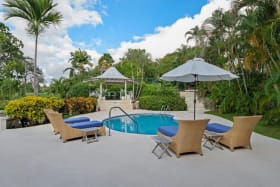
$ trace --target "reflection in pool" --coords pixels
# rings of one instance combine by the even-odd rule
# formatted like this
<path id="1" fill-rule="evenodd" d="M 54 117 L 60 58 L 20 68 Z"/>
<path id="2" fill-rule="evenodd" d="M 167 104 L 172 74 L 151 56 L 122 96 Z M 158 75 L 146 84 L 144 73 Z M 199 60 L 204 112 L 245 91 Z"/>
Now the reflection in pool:
<path id="1" fill-rule="evenodd" d="M 177 121 L 173 119 L 173 115 L 161 114 L 133 114 L 129 115 L 135 120 L 130 119 L 128 116 L 120 116 L 112 117 L 110 121 L 110 123 L 111 129 L 122 132 L 129 133 L 136 133 L 140 134 L 155 135 L 159 126 L 163 126 L 178 125 Z M 102 122 L 108 127 L 109 125 L 109 121 L 110 120 L 106 119 Z"/>

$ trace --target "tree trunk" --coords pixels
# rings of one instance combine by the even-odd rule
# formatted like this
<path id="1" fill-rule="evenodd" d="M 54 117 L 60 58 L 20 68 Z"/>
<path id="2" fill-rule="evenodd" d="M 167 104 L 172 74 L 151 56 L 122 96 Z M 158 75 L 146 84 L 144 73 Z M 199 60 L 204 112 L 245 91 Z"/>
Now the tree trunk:
<path id="1" fill-rule="evenodd" d="M 33 83 L 34 95 L 37 96 L 38 96 L 39 92 L 38 83 L 37 66 L 37 53 L 38 37 L 38 33 L 35 37 L 35 50 L 34 65 L 34 73 L 33 71 L 34 77 Z"/>

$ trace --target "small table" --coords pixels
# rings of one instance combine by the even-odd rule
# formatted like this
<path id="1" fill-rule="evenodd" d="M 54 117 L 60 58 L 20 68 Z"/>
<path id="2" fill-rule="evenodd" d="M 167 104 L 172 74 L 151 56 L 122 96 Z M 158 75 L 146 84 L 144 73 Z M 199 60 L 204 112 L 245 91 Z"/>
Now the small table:
<path id="1" fill-rule="evenodd" d="M 86 141 L 88 143 L 96 142 L 98 141 L 98 137 L 97 135 L 99 128 L 97 127 L 92 127 L 88 128 L 81 129 L 83 132 L 83 136 L 82 141 Z M 94 137 L 92 138 L 88 138 L 88 135 L 91 133 L 95 134 L 94 135 Z"/>
<path id="2" fill-rule="evenodd" d="M 152 136 L 152 138 L 156 143 L 156 145 L 152 151 L 152 153 L 156 155 L 158 158 L 159 159 L 161 158 L 164 153 L 165 153 L 171 157 L 172 156 L 168 151 L 168 149 L 171 143 L 172 143 L 172 139 L 164 136 Z M 161 151 L 158 155 L 156 152 L 157 147 L 160 147 L 161 149 Z"/>
<path id="3" fill-rule="evenodd" d="M 223 148 L 219 143 L 219 142 L 223 136 L 223 134 L 217 133 L 213 131 L 211 131 L 205 130 L 204 133 L 204 137 L 205 141 L 203 145 L 203 146 L 209 149 L 209 150 L 213 150 L 216 147 L 221 149 L 222 151 L 223 149 Z M 207 145 L 208 141 L 210 145 Z"/>

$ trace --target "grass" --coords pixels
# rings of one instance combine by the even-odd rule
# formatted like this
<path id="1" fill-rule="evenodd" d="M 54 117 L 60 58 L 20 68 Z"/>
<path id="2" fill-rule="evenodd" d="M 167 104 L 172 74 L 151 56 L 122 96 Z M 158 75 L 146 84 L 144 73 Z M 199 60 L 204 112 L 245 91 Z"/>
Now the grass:
<path id="1" fill-rule="evenodd" d="M 278 125 L 265 125 L 260 121 L 255 128 L 254 131 L 255 132 L 263 135 L 266 136 L 280 140 L 280 126 Z M 210 111 L 208 112 L 206 112 L 206 113 L 219 116 L 229 120 L 232 121 L 233 121 L 233 117 L 237 115 L 235 114 L 221 114 L 216 112 Z"/>

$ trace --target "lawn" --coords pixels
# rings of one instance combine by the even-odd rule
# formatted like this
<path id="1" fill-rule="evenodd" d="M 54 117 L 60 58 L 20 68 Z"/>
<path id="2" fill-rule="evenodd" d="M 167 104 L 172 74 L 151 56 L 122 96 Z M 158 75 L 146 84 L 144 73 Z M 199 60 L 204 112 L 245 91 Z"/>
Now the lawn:
<path id="1" fill-rule="evenodd" d="M 260 122 L 260 124 L 259 122 L 254 130 L 257 133 L 261 134 L 265 136 L 271 137 L 280 140 L 280 125 L 265 125 Z M 205 113 L 216 115 L 232 121 L 233 121 L 233 116 L 234 118 L 235 114 L 221 114 L 216 112 L 210 111 Z"/>

